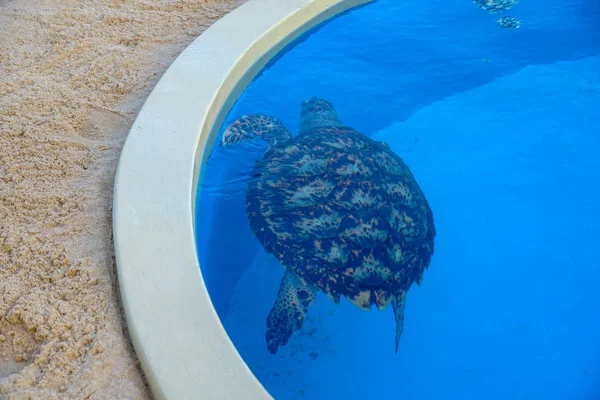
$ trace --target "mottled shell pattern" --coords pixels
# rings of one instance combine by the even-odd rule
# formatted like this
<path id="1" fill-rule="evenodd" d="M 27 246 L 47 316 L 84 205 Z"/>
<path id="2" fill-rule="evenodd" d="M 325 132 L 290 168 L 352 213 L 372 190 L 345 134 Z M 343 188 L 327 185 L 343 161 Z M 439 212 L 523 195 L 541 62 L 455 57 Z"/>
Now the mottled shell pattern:
<path id="1" fill-rule="evenodd" d="M 432 212 L 422 192 L 407 165 L 384 143 L 373 140 L 339 122 L 332 105 L 321 99 L 312 99 L 304 105 L 300 132 L 298 136 L 270 148 L 256 164 L 247 188 L 246 209 L 251 228 L 268 253 L 275 255 L 281 263 L 308 284 L 314 284 L 336 302 L 343 296 L 359 307 L 369 310 L 374 303 L 380 309 L 385 309 L 395 295 L 401 295 L 407 291 L 413 282 L 419 283 L 424 271 L 429 265 L 433 251 L 435 231 Z"/>

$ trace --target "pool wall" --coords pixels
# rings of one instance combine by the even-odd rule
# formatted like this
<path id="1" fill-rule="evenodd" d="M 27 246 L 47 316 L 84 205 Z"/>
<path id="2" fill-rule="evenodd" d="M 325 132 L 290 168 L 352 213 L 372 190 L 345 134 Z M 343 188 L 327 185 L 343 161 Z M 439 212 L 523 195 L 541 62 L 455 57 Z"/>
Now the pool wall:
<path id="1" fill-rule="evenodd" d="M 239 355 L 226 333 L 213 307 L 200 271 L 194 237 L 194 209 L 197 185 L 202 179 L 204 165 L 222 122 L 236 99 L 263 67 L 283 48 L 308 29 L 347 10 L 373 0 L 250 0 L 214 24 L 184 50 L 165 73 L 146 101 L 133 125 L 123 149 L 115 179 L 113 214 L 114 239 L 120 289 L 126 317 L 133 344 L 154 395 L 157 399 L 217 398 L 222 399 L 267 399 L 271 397 L 253 375 Z"/>

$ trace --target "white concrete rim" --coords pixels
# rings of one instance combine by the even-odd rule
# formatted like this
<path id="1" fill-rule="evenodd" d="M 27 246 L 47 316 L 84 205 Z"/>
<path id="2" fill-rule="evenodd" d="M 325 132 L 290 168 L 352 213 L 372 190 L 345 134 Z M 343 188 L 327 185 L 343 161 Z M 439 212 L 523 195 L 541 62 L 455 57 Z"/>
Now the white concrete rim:
<path id="1" fill-rule="evenodd" d="M 194 212 L 196 188 L 203 175 L 203 167 L 225 116 L 237 98 L 267 62 L 289 43 L 312 27 L 349 9 L 375 0 L 250 0 L 215 23 L 186 48 L 167 70 L 146 101 L 132 127 L 121 154 L 115 179 L 113 213 L 114 240 L 121 296 L 132 341 L 155 398 L 160 399 L 272 399 L 247 367 L 227 335 L 213 307 L 200 272 L 194 237 Z"/>

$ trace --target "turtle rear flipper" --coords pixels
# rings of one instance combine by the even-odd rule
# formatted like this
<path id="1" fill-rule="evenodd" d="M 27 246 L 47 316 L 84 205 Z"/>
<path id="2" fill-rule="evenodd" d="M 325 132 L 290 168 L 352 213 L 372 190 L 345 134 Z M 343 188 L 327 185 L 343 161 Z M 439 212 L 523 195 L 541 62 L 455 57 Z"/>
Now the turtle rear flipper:
<path id="1" fill-rule="evenodd" d="M 404 326 L 404 316 L 405 300 L 406 292 L 402 292 L 393 297 L 392 301 L 392 305 L 394 313 L 396 325 L 395 353 L 397 354 L 399 345 L 399 340 L 402 334 Z"/>
<path id="2" fill-rule="evenodd" d="M 267 328 L 266 339 L 268 350 L 275 355 L 279 346 L 285 345 L 294 332 L 298 330 L 302 327 L 308 308 L 315 298 L 317 291 L 315 287 L 303 283 L 293 272 L 286 270 L 285 274 L 282 280 L 275 303 L 269 314 L 267 321 Z"/>

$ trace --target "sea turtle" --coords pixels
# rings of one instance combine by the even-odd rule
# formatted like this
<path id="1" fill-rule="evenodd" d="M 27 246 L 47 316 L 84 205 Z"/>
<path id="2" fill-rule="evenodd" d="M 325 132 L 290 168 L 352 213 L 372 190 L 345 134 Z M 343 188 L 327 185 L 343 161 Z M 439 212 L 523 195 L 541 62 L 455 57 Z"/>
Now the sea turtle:
<path id="1" fill-rule="evenodd" d="M 332 104 L 324 99 L 313 97 L 301 103 L 300 133 L 295 138 L 280 120 L 270 116 L 260 115 L 246 115 L 231 123 L 223 133 L 221 145 L 229 146 L 260 137 L 270 145 L 254 168 L 246 189 L 246 213 L 252 230 L 267 252 L 274 255 L 286 269 L 274 305 L 267 318 L 266 342 L 270 353 L 276 353 L 279 346 L 285 345 L 293 333 L 301 328 L 308 309 L 319 289 L 338 304 L 342 295 L 361 309 L 370 310 L 374 303 L 380 311 L 392 303 L 396 324 L 396 354 L 403 327 L 405 296 L 413 282 L 420 284 L 424 271 L 429 265 L 434 249 L 435 230 L 432 212 L 424 195 L 406 164 L 385 143 L 372 140 L 341 122 Z"/>

